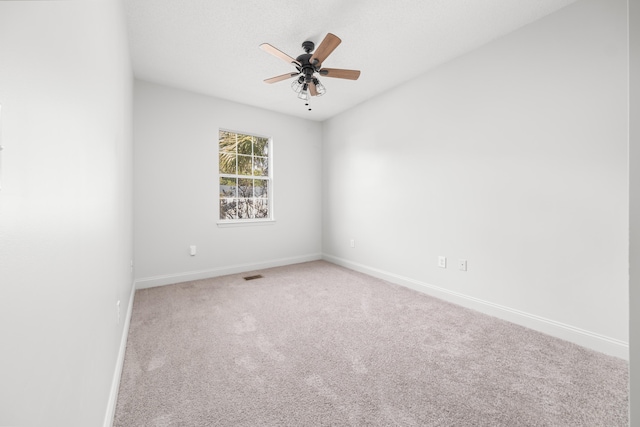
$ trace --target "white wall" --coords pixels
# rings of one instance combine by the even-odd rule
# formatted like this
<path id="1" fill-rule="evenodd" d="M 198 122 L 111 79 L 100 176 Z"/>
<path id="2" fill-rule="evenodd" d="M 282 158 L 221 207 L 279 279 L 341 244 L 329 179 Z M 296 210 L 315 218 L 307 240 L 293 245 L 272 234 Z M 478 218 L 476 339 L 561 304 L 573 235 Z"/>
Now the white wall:
<path id="1" fill-rule="evenodd" d="M 628 349 L 628 280 L 627 73 L 626 0 L 583 0 L 453 61 L 324 123 L 323 132 L 323 248 L 326 258 L 579 343 L 626 358 Z M 459 258 L 468 259 L 468 272 L 460 272 L 456 265 Z M 446 270 L 437 267 L 438 255 L 449 257 Z M 350 239 L 355 238 L 356 248 L 350 248 Z"/>
<path id="2" fill-rule="evenodd" d="M 132 286 L 130 263 L 132 256 L 132 173 L 131 106 L 132 82 L 122 8 L 119 1 L 0 2 L 0 103 L 2 107 L 2 187 L 0 199 L 0 426 L 100 426 L 108 415 L 108 404 L 125 322 L 117 324 L 116 301 L 121 300 L 123 321 L 129 305 Z"/>
<path id="3" fill-rule="evenodd" d="M 629 2 L 630 82 L 630 137 L 629 144 L 630 154 L 629 158 L 630 180 L 630 295 L 630 411 L 631 426 L 640 424 L 640 1 L 634 0 Z"/>
<path id="4" fill-rule="evenodd" d="M 136 80 L 134 103 L 134 173 L 135 275 L 138 288 L 153 286 L 321 258 L 321 127 L 319 123 L 254 108 L 223 100 Z M 273 189 L 275 222 L 263 225 L 222 228 L 217 225 L 219 210 L 218 204 L 217 145 L 219 128 L 270 136 L 273 140 Z M 189 256 L 189 245 L 197 245 L 197 256 Z"/>

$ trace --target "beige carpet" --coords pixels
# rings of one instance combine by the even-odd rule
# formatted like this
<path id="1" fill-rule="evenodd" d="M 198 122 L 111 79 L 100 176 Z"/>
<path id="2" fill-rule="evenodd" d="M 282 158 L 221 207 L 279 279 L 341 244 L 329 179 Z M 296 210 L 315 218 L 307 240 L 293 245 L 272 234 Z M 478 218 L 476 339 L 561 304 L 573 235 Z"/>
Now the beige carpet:
<path id="1" fill-rule="evenodd" d="M 628 364 L 623 361 L 328 263 L 320 261 L 137 291 L 135 298 L 114 426 L 590 426 L 626 426 L 628 422 Z M 243 276 L 262 274 L 263 278 L 245 282 Z"/>

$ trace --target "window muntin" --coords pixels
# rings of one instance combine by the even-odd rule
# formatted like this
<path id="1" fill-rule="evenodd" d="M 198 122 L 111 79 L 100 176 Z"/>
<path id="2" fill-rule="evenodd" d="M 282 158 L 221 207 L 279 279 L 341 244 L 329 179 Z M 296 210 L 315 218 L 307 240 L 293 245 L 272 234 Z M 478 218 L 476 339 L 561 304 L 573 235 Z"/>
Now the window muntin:
<path id="1" fill-rule="evenodd" d="M 271 143 L 270 138 L 228 131 L 220 130 L 218 151 L 219 161 L 219 197 L 220 205 L 219 220 L 224 221 L 253 220 L 265 220 L 272 219 L 271 196 L 271 177 L 270 173 Z"/>

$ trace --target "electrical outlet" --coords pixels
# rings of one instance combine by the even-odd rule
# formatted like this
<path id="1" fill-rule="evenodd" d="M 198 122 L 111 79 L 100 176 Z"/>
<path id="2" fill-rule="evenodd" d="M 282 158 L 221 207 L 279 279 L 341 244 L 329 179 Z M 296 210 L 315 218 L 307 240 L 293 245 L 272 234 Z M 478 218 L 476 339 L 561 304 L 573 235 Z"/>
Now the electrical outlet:
<path id="1" fill-rule="evenodd" d="M 117 318 L 117 323 L 119 326 L 120 322 L 120 300 L 118 300 L 116 304 Z"/>
<path id="2" fill-rule="evenodd" d="M 355 241 L 356 240 L 352 239 L 350 241 L 350 246 L 351 248 L 355 248 Z"/>
<path id="3" fill-rule="evenodd" d="M 467 271 L 467 260 L 465 259 L 459 259 L 458 266 L 459 264 L 459 270 L 463 271 Z"/>
<path id="4" fill-rule="evenodd" d="M 438 266 L 441 268 L 446 268 L 446 257 L 442 256 L 439 256 L 438 259 Z"/>
<path id="5" fill-rule="evenodd" d="M 195 256 L 196 254 L 196 247 L 195 245 L 191 245 L 190 248 L 190 254 L 191 256 Z"/>

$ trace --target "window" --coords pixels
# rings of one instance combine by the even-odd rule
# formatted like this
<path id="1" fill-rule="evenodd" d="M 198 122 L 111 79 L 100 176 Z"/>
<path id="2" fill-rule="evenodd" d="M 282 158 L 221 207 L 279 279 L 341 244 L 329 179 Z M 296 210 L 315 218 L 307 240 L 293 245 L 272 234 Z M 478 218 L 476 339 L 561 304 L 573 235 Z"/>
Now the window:
<path id="1" fill-rule="evenodd" d="M 231 131 L 219 130 L 219 193 L 220 207 L 219 220 L 224 221 L 253 220 L 265 220 L 272 219 L 271 199 L 270 195 L 271 183 L 271 142 L 270 138 L 232 132 Z"/>

